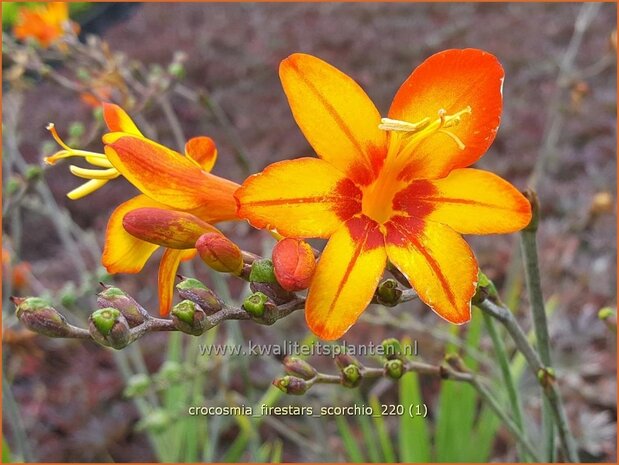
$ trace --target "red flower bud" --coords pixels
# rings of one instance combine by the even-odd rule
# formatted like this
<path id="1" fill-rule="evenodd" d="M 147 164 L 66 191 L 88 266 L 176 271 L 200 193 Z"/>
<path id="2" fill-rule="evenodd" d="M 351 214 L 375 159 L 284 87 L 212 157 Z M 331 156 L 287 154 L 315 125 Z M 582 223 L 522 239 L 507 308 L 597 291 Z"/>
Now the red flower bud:
<path id="1" fill-rule="evenodd" d="M 203 261 L 209 266 L 217 271 L 238 274 L 242 271 L 243 263 L 242 253 L 238 246 L 220 233 L 207 233 L 200 236 L 195 243 L 195 247 Z"/>
<path id="2" fill-rule="evenodd" d="M 196 241 L 203 233 L 212 232 L 218 233 L 217 229 L 190 213 L 154 208 L 138 208 L 127 213 L 123 219 L 123 227 L 130 234 L 145 241 L 173 249 L 193 249 Z"/>
<path id="3" fill-rule="evenodd" d="M 272 258 L 276 278 L 281 287 L 288 291 L 293 292 L 302 290 L 308 288 L 315 270 L 316 262 L 312 249 L 308 243 L 300 240 L 289 238 L 285 238 L 277 243 L 273 249 Z"/>

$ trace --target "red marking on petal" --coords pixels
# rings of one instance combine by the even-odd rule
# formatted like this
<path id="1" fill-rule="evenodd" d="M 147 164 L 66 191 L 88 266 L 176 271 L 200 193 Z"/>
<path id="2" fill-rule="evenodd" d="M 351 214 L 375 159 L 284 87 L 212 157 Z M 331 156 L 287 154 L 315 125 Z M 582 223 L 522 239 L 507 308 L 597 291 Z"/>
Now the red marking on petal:
<path id="1" fill-rule="evenodd" d="M 423 218 L 435 209 L 434 204 L 423 198 L 433 196 L 438 193 L 438 189 L 431 182 L 423 180 L 414 181 L 395 195 L 393 201 L 393 209 L 406 212 L 412 216 L 419 218 Z"/>

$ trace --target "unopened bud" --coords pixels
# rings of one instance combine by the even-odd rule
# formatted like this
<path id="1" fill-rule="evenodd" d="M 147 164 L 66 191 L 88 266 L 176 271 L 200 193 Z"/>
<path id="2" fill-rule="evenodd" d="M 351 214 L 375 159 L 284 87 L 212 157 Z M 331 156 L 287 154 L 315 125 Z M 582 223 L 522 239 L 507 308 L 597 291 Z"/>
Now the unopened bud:
<path id="1" fill-rule="evenodd" d="M 183 372 L 182 366 L 179 363 L 174 361 L 169 360 L 164 362 L 159 371 L 157 375 L 158 379 L 169 383 L 175 383 L 182 380 Z"/>
<path id="2" fill-rule="evenodd" d="M 316 265 L 316 260 L 310 245 L 303 241 L 291 238 L 285 238 L 277 243 L 274 248 L 272 254 L 272 259 L 275 277 L 283 289 L 292 292 L 303 290 L 308 288 L 314 273 Z"/>
<path id="3" fill-rule="evenodd" d="M 401 359 L 394 359 L 388 360 L 385 364 L 385 371 L 388 376 L 393 379 L 397 379 L 401 378 L 404 373 L 404 365 Z"/>
<path id="4" fill-rule="evenodd" d="M 345 353 L 340 353 L 342 354 L 338 354 L 335 358 L 335 362 L 339 369 L 341 370 L 350 365 L 361 366 L 360 362 L 353 356 Z"/>
<path id="5" fill-rule="evenodd" d="M 127 321 L 120 311 L 111 307 L 96 310 L 89 316 L 89 331 L 93 339 L 100 344 L 106 346 L 116 349 L 121 349 L 127 346 L 131 341 L 131 332 Z"/>
<path id="6" fill-rule="evenodd" d="M 196 279 L 192 278 L 183 278 L 182 280 L 176 287 L 181 298 L 193 301 L 199 305 L 202 310 L 208 315 L 211 315 L 219 311 L 223 308 L 223 304 L 216 294 L 202 283 Z"/>
<path id="7" fill-rule="evenodd" d="M 70 333 L 70 326 L 64 317 L 45 300 L 37 297 L 21 298 L 13 297 L 12 300 L 17 306 L 16 315 L 21 322 L 29 329 L 34 332 L 50 337 L 67 337 Z"/>
<path id="8" fill-rule="evenodd" d="M 139 239 L 165 247 L 176 249 L 193 249 L 199 237 L 208 232 L 218 233 L 217 229 L 190 213 L 154 208 L 138 208 L 127 213 L 123 218 L 123 227 L 130 234 Z"/>
<path id="9" fill-rule="evenodd" d="M 301 395 L 305 394 L 311 385 L 304 379 L 292 376 L 283 376 L 285 377 L 278 378 L 273 381 L 272 384 L 286 394 Z"/>
<path id="10" fill-rule="evenodd" d="M 264 315 L 265 309 L 265 304 L 268 300 L 268 297 L 264 294 L 260 292 L 255 292 L 246 298 L 243 303 L 243 308 L 250 314 L 255 317 L 260 317 Z"/>
<path id="11" fill-rule="evenodd" d="M 165 431 L 170 425 L 172 421 L 170 414 L 166 411 L 161 409 L 157 409 L 150 413 L 137 423 L 136 430 L 141 431 L 146 429 L 156 433 L 161 433 Z"/>
<path id="12" fill-rule="evenodd" d="M 385 280 L 378 286 L 377 293 L 377 301 L 381 304 L 387 306 L 394 306 L 398 304 L 402 294 L 402 290 L 398 288 L 397 280 L 389 278 Z"/>
<path id="13" fill-rule="evenodd" d="M 142 373 L 138 373 L 133 375 L 128 379 L 127 384 L 122 394 L 126 397 L 135 397 L 143 395 L 147 392 L 151 385 L 151 381 L 148 375 Z"/>
<path id="14" fill-rule="evenodd" d="M 212 327 L 203 309 L 195 303 L 189 300 L 183 300 L 174 306 L 171 311 L 171 317 L 176 328 L 182 332 L 196 336 L 203 334 L 204 332 Z"/>
<path id="15" fill-rule="evenodd" d="M 402 349 L 400 341 L 394 338 L 390 338 L 382 341 L 381 345 L 383 349 L 385 358 L 389 359 L 387 360 L 398 359 L 402 354 Z"/>
<path id="16" fill-rule="evenodd" d="M 200 236 L 195 245 L 202 260 L 210 267 L 219 272 L 231 273 L 237 275 L 241 273 L 243 266 L 243 260 L 241 251 L 238 246 L 223 235 L 219 233 L 207 233 Z"/>
<path id="17" fill-rule="evenodd" d="M 352 364 L 345 367 L 341 370 L 341 384 L 346 387 L 351 388 L 357 387 L 360 384 L 362 377 L 360 369 L 357 365 Z"/>
<path id="18" fill-rule="evenodd" d="M 115 308 L 120 311 L 127 321 L 130 327 L 138 326 L 144 322 L 144 318 L 139 309 L 139 305 L 135 300 L 120 289 L 116 287 L 107 287 L 97 295 L 97 303 L 100 308 L 105 308 L 110 307 Z"/>
<path id="19" fill-rule="evenodd" d="M 250 282 L 265 283 L 276 283 L 277 281 L 274 273 L 274 269 L 273 262 L 268 259 L 261 259 L 255 260 L 252 264 L 251 271 L 249 277 Z"/>
<path id="20" fill-rule="evenodd" d="M 284 359 L 283 363 L 286 373 L 297 376 L 303 379 L 308 380 L 313 378 L 318 374 L 314 367 L 307 362 L 297 357 L 292 356 L 288 356 Z"/>

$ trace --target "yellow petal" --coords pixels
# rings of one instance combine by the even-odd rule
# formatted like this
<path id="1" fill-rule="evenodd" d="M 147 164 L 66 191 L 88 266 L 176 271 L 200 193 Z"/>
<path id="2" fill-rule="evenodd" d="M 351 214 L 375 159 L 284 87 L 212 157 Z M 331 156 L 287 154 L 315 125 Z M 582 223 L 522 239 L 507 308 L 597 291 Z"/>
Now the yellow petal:
<path id="1" fill-rule="evenodd" d="M 356 321 L 369 304 L 385 268 L 386 256 L 383 236 L 377 224 L 365 217 L 350 219 L 331 237 L 319 261 L 309 289 L 306 305 L 306 320 L 311 330 L 322 339 L 333 340 L 342 336 Z"/>
<path id="2" fill-rule="evenodd" d="M 102 262 L 109 273 L 136 273 L 140 271 L 148 259 L 158 247 L 157 245 L 143 241 L 133 236 L 126 231 L 123 226 L 123 219 L 126 214 L 134 209 L 148 207 L 167 208 L 143 195 L 139 195 L 118 206 L 113 212 L 108 222 L 105 238 L 105 244 L 102 258 Z"/>
<path id="3" fill-rule="evenodd" d="M 202 170 L 193 162 L 182 155 L 150 140 L 121 133 L 108 133 L 103 138 L 106 145 L 105 152 L 109 160 L 120 173 L 143 193 L 164 204 L 179 210 L 188 210 L 203 208 L 209 211 L 212 218 L 218 221 L 236 219 L 236 202 L 232 194 L 240 185 L 226 179 L 215 176 Z"/>
<path id="4" fill-rule="evenodd" d="M 386 224 L 386 246 L 388 258 L 406 277 L 417 292 L 421 300 L 440 316 L 451 323 L 461 324 L 469 321 L 471 312 L 471 299 L 475 291 L 478 269 L 474 255 L 467 244 L 460 235 L 448 227 L 439 223 L 397 216 Z"/>
<path id="5" fill-rule="evenodd" d="M 386 133 L 378 128 L 381 120 L 380 114 L 368 96 L 355 81 L 331 65 L 311 55 L 293 54 L 280 64 L 280 77 L 294 117 L 301 130 L 320 158 L 335 166 L 360 185 L 367 185 L 374 179 L 383 163 L 386 152 Z"/>
<path id="6" fill-rule="evenodd" d="M 165 249 L 164 253 L 161 259 L 158 276 L 159 307 L 160 315 L 165 316 L 169 314 L 172 303 L 174 290 L 174 285 L 178 268 L 181 261 L 187 260 L 194 257 L 196 253 L 195 249 L 186 250 L 170 249 Z"/>
<path id="7" fill-rule="evenodd" d="M 192 160 L 205 171 L 210 172 L 217 160 L 217 149 L 213 140 L 209 137 L 200 136 L 190 139 L 185 146 L 185 155 Z"/>
<path id="8" fill-rule="evenodd" d="M 122 132 L 138 136 L 142 136 L 142 134 L 127 113 L 118 105 L 105 102 L 103 102 L 104 118 L 110 132 Z"/>
<path id="9" fill-rule="evenodd" d="M 239 216 L 248 219 L 255 228 L 274 229 L 285 236 L 292 237 L 329 237 L 342 223 L 361 211 L 361 192 L 351 181 L 325 161 L 314 158 L 301 158 L 272 164 L 261 173 L 249 177 L 235 195 L 239 203 Z"/>
<path id="10" fill-rule="evenodd" d="M 454 170 L 445 178 L 431 181 L 421 180 L 412 182 L 394 197 L 394 209 L 406 211 L 410 215 L 445 224 L 460 233 L 471 234 L 507 233 L 517 231 L 528 225 L 531 219 L 531 210 L 529 201 L 508 182 L 490 172 L 468 168 Z"/>

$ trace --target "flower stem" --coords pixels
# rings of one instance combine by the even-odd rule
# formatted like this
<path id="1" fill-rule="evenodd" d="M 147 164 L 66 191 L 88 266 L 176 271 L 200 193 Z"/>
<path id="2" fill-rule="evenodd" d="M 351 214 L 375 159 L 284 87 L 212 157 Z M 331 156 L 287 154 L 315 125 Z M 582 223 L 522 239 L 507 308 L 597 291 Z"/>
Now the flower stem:
<path id="1" fill-rule="evenodd" d="M 513 420 L 516 426 L 521 432 L 522 436 L 526 439 L 527 435 L 523 425 L 523 418 L 522 407 L 518 393 L 511 373 L 509 361 L 503 340 L 500 337 L 493 320 L 488 314 L 482 312 L 485 324 L 492 341 L 497 358 L 499 362 L 502 378 L 506 388 L 512 412 Z M 531 458 L 525 451 L 521 443 L 517 443 L 518 455 L 523 461 L 527 461 Z"/>
<path id="2" fill-rule="evenodd" d="M 508 308 L 497 304 L 488 299 L 476 304 L 482 311 L 501 322 L 505 327 L 514 341 L 518 349 L 523 355 L 534 375 L 543 387 L 543 391 L 551 406 L 552 417 L 557 429 L 565 461 L 572 462 L 578 462 L 578 457 L 576 445 L 569 429 L 568 422 L 554 377 L 551 372 L 545 367 L 537 353 L 530 344 L 525 334 Z"/>
<path id="3" fill-rule="evenodd" d="M 536 236 L 539 219 L 539 204 L 535 192 L 529 190 L 525 193 L 532 206 L 532 221 L 521 233 L 521 245 L 525 269 L 525 275 L 534 328 L 537 340 L 537 346 L 541 361 L 548 368 L 552 367 L 551 359 L 548 326 L 542 291 L 536 240 Z M 554 428 L 551 409 L 548 400 L 544 398 L 542 406 L 542 422 L 546 453 L 546 460 L 553 463 L 556 459 L 554 437 Z"/>

